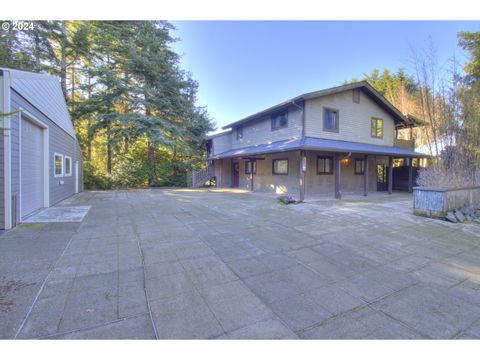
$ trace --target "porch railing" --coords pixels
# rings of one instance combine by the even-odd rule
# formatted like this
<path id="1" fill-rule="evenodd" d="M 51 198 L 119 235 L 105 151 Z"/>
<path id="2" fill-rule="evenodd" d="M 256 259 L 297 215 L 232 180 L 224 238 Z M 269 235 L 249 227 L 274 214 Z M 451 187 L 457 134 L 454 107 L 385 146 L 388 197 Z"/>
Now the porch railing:
<path id="1" fill-rule="evenodd" d="M 208 164 L 207 166 L 201 169 L 196 171 L 194 169 L 192 172 L 192 187 L 195 188 L 203 186 L 206 182 L 211 180 L 214 176 L 214 169 L 213 164 Z"/>
<path id="2" fill-rule="evenodd" d="M 395 139 L 394 142 L 394 144 L 401 147 L 405 149 L 411 150 L 415 150 L 415 140 L 413 139 L 409 140 L 403 139 Z"/>

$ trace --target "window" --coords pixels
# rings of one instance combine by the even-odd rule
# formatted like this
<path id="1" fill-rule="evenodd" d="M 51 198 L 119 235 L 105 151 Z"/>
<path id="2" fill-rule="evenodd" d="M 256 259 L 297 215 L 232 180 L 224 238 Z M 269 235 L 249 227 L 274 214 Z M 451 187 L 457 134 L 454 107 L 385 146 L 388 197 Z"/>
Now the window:
<path id="1" fill-rule="evenodd" d="M 332 157 L 322 156 L 318 156 L 317 159 L 317 174 L 332 174 L 333 172 L 333 159 Z"/>
<path id="2" fill-rule="evenodd" d="M 243 139 L 243 126 L 238 126 L 236 129 L 236 136 L 237 140 L 239 140 Z"/>
<path id="3" fill-rule="evenodd" d="M 365 164 L 364 159 L 355 159 L 355 174 L 359 175 L 364 174 L 365 168 Z"/>
<path id="4" fill-rule="evenodd" d="M 65 176 L 71 176 L 72 174 L 72 161 L 71 157 L 67 156 L 65 156 L 64 161 L 65 159 L 65 163 L 64 167 L 65 171 Z"/>
<path id="5" fill-rule="evenodd" d="M 352 99 L 354 103 L 360 103 L 360 89 L 354 89 L 352 93 Z"/>
<path id="6" fill-rule="evenodd" d="M 274 130 L 286 127 L 288 126 L 288 121 L 287 112 L 281 112 L 283 113 L 279 113 L 272 115 L 271 120 L 271 129 Z"/>
<path id="7" fill-rule="evenodd" d="M 245 174 L 251 174 L 252 172 L 252 163 L 253 165 L 253 174 L 256 174 L 256 162 L 247 160 L 246 162 L 245 160 Z"/>
<path id="8" fill-rule="evenodd" d="M 55 152 L 54 157 L 54 177 L 59 177 L 63 176 L 63 155 L 57 154 Z"/>
<path id="9" fill-rule="evenodd" d="M 275 175 L 288 175 L 288 159 L 274 159 L 272 165 L 272 173 Z"/>
<path id="10" fill-rule="evenodd" d="M 338 132 L 339 128 L 339 119 L 338 110 L 326 108 L 324 110 L 324 125 L 323 127 L 325 131 L 327 131 Z"/>
<path id="11" fill-rule="evenodd" d="M 382 138 L 383 136 L 383 120 L 380 118 L 372 118 L 371 127 L 371 136 L 375 138 Z"/>

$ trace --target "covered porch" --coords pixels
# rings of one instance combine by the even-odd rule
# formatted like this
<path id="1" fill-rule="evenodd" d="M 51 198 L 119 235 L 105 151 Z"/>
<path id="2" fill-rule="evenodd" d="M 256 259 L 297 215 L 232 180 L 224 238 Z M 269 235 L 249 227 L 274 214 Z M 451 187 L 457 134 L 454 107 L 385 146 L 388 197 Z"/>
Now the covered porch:
<path id="1" fill-rule="evenodd" d="M 402 174 L 408 178 L 402 180 L 402 189 L 411 192 L 414 184 L 415 165 L 419 164 L 419 159 L 427 156 L 395 145 L 391 147 L 311 138 L 283 141 L 265 145 L 232 150 L 213 160 L 217 187 L 238 188 L 258 192 L 278 194 L 288 194 L 302 202 L 306 199 L 330 197 L 340 199 L 345 195 L 358 195 L 367 196 L 371 193 L 384 192 L 391 195 L 396 188 L 394 166 L 402 166 Z"/>

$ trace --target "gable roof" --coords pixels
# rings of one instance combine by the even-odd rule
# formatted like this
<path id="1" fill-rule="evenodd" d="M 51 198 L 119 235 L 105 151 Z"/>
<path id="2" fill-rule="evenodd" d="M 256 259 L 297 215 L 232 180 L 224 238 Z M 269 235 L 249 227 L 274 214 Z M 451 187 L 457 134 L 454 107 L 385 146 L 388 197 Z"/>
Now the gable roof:
<path id="1" fill-rule="evenodd" d="M 17 70 L 6 68 L 0 68 L 0 72 L 9 72 L 11 80 L 10 87 L 17 92 L 52 121 L 70 135 L 75 138 L 74 128 L 68 112 L 65 99 L 61 87 L 59 77 L 50 75 Z"/>
<path id="2" fill-rule="evenodd" d="M 304 102 L 306 100 L 312 99 L 325 96 L 339 93 L 355 89 L 360 89 L 367 93 L 373 101 L 393 117 L 395 124 L 404 124 L 407 120 L 404 115 L 379 93 L 366 81 L 362 81 L 330 88 L 313 92 L 306 93 L 266 109 L 242 119 L 222 127 L 222 129 L 226 129 L 235 127 L 271 114 L 275 112 L 284 110 L 293 105 Z"/>

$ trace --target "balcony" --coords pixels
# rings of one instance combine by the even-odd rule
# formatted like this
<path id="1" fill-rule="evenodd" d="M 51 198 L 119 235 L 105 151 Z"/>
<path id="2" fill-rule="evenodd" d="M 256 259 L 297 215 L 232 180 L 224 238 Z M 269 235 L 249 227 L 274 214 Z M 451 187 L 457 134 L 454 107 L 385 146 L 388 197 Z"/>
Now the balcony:
<path id="1" fill-rule="evenodd" d="M 415 140 L 413 139 L 409 140 L 403 139 L 394 139 L 394 145 L 401 147 L 405 149 L 411 150 L 415 150 Z"/>

